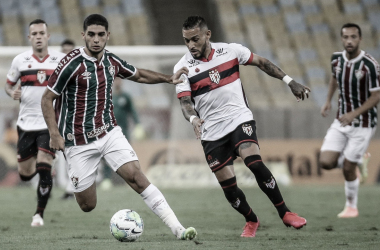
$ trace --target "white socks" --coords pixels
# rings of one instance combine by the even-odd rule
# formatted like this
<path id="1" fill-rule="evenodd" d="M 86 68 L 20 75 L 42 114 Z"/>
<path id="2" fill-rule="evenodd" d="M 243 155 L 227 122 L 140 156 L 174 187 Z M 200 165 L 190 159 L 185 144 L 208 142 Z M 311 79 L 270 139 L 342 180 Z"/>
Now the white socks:
<path id="1" fill-rule="evenodd" d="M 358 178 L 353 181 L 345 181 L 345 188 L 346 202 L 345 206 L 348 207 L 357 208 L 358 197 L 359 183 L 360 183 L 359 178 Z"/>
<path id="2" fill-rule="evenodd" d="M 140 195 L 148 207 L 169 227 L 174 235 L 178 238 L 180 238 L 183 230 L 185 230 L 184 228 L 178 220 L 176 216 L 164 197 L 157 187 L 152 184 L 150 184 Z"/>

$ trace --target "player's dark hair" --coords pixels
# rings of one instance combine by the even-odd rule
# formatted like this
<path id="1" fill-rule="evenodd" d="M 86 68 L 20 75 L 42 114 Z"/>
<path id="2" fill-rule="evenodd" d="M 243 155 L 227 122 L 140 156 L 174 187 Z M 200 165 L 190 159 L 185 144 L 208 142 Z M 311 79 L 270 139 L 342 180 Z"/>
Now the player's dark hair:
<path id="1" fill-rule="evenodd" d="M 190 16 L 184 21 L 183 25 L 183 29 L 185 30 L 192 29 L 198 27 L 201 29 L 206 28 L 207 28 L 207 24 L 204 18 L 200 16 Z"/>
<path id="2" fill-rule="evenodd" d="M 47 28 L 49 26 L 47 24 L 44 20 L 40 19 L 37 19 L 33 20 L 31 23 L 30 21 L 29 27 L 34 24 L 45 24 Z"/>
<path id="3" fill-rule="evenodd" d="M 63 42 L 62 40 L 61 47 L 65 45 L 68 45 L 75 46 L 75 44 L 73 40 L 69 39 L 65 39 Z"/>
<path id="4" fill-rule="evenodd" d="M 104 26 L 107 32 L 108 30 L 108 23 L 107 19 L 103 16 L 99 14 L 91 14 L 84 20 L 83 27 L 83 31 L 86 31 L 88 26 L 93 25 L 97 25 Z"/>
<path id="5" fill-rule="evenodd" d="M 360 26 L 354 23 L 347 23 L 343 25 L 341 29 L 341 37 L 343 34 L 343 29 L 346 28 L 353 28 L 353 27 L 358 29 L 359 37 L 363 36 L 362 35 L 361 32 L 361 28 L 359 27 Z"/>

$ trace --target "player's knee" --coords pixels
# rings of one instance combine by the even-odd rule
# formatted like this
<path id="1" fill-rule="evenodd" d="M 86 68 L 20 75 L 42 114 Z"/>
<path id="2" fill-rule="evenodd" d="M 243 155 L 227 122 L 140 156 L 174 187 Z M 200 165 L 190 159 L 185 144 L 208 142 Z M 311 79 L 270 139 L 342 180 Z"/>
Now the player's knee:
<path id="1" fill-rule="evenodd" d="M 321 168 L 325 169 L 326 170 L 330 170 L 336 168 L 336 164 L 337 164 L 336 162 L 328 161 L 329 160 L 320 159 L 320 162 L 319 163 Z"/>
<path id="2" fill-rule="evenodd" d="M 96 205 L 94 202 L 93 204 L 89 203 L 86 202 L 84 203 L 79 204 L 80 207 L 83 212 L 90 212 L 95 209 Z"/>
<path id="3" fill-rule="evenodd" d="M 36 174 L 38 172 L 36 172 L 32 174 L 26 174 L 26 175 L 22 173 L 19 173 L 20 179 L 23 181 L 28 181 L 32 179 Z"/>
<path id="4" fill-rule="evenodd" d="M 261 166 L 265 166 L 260 155 L 253 155 L 246 157 L 244 160 L 245 165 L 250 169 L 253 171 L 254 170 L 263 167 Z"/>

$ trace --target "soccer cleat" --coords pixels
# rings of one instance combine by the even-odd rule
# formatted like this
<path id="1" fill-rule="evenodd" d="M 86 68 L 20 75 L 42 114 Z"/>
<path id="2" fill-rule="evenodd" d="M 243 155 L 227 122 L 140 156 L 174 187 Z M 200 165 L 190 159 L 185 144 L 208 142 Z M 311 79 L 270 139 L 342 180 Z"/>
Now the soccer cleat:
<path id="1" fill-rule="evenodd" d="M 243 231 L 241 235 L 241 237 L 255 237 L 255 235 L 260 223 L 259 220 L 256 222 L 246 222 L 246 226 L 245 224 Z"/>
<path id="2" fill-rule="evenodd" d="M 298 216 L 298 214 L 290 212 L 286 212 L 284 217 L 282 219 L 284 224 L 288 227 L 292 226 L 297 229 L 299 229 L 306 225 L 307 223 L 306 219 L 302 217 Z"/>
<path id="3" fill-rule="evenodd" d="M 43 218 L 39 215 L 41 214 L 35 214 L 33 217 L 33 219 L 31 225 L 33 227 L 39 227 L 44 225 L 44 223 Z"/>
<path id="4" fill-rule="evenodd" d="M 353 218 L 358 217 L 359 213 L 357 208 L 347 207 L 349 206 L 345 207 L 343 211 L 337 215 L 339 219 L 340 218 Z"/>
<path id="5" fill-rule="evenodd" d="M 360 173 L 360 182 L 361 184 L 365 183 L 367 178 L 368 178 L 368 169 L 367 167 L 371 156 L 372 155 L 368 152 L 363 155 L 362 162 L 361 164 L 358 164 L 359 169 Z"/>
<path id="6" fill-rule="evenodd" d="M 183 240 L 191 240 L 195 238 L 197 234 L 197 232 L 195 228 L 191 227 L 188 228 L 184 231 L 182 233 L 180 239 Z"/>

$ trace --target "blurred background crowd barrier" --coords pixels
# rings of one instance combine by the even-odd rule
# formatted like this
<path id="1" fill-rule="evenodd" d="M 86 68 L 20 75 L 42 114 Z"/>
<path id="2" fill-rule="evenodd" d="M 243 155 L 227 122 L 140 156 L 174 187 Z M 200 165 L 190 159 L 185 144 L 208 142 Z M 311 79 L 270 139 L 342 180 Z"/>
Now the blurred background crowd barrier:
<path id="1" fill-rule="evenodd" d="M 234 42 L 243 44 L 254 52 L 271 60 L 296 80 L 311 87 L 312 91 L 309 100 L 297 103 L 285 83 L 270 77 L 253 67 L 241 67 L 240 74 L 248 101 L 257 123 L 257 132 L 264 160 L 283 164 L 294 183 L 308 183 L 339 182 L 343 180 L 340 171 L 324 173 L 318 168 L 317 157 L 323 138 L 335 115 L 337 99 L 329 118 L 322 118 L 319 111 L 326 98 L 328 81 L 330 76 L 330 57 L 333 52 L 343 50 L 340 39 L 340 27 L 347 22 L 358 23 L 362 30 L 361 48 L 380 61 L 380 1 L 376 0 L 184 0 L 179 1 L 161 0 L 0 0 L 0 72 L 2 89 L 6 81 L 6 75 L 13 59 L 17 54 L 30 49 L 27 38 L 29 22 L 37 18 L 43 19 L 48 23 L 50 35 L 50 48 L 60 50 L 59 44 L 66 38 L 74 40 L 78 47 L 83 45 L 81 33 L 84 18 L 91 13 L 102 13 L 109 21 L 111 35 L 107 49 L 137 67 L 171 74 L 174 66 L 187 50 L 183 43 L 181 29 L 184 19 L 190 15 L 201 15 L 206 19 L 212 32 L 212 42 Z M 144 169 L 155 169 L 151 166 L 164 164 L 171 173 L 178 168 L 187 170 L 179 173 L 197 171 L 196 165 L 208 170 L 200 142 L 195 140 L 191 126 L 183 117 L 173 86 L 165 84 L 150 86 L 124 81 L 123 89 L 132 96 L 145 132 L 144 138 L 132 137 L 131 141 L 137 152 Z M 18 138 L 14 128 L 18 112 L 18 103 L 6 95 L 5 91 L 0 91 L 0 130 L 3 142 L 0 146 L 0 185 L 17 184 L 15 144 Z M 380 148 L 380 133 L 378 129 L 368 151 L 372 153 L 369 169 L 371 183 L 378 181 L 380 160 L 377 155 Z M 151 177 L 163 175 L 155 170 Z M 191 165 L 195 168 L 185 168 Z"/>

